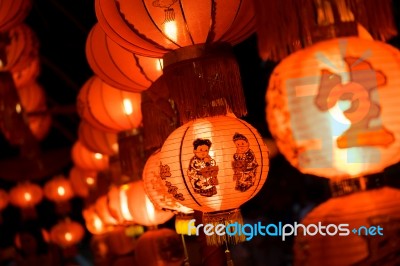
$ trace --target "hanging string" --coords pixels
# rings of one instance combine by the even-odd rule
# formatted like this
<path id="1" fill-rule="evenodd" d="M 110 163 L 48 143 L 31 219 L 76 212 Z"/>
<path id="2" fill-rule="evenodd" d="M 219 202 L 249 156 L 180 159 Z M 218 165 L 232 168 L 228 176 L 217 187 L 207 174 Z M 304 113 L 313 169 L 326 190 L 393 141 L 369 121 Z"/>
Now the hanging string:
<path id="1" fill-rule="evenodd" d="M 186 266 L 190 266 L 188 253 L 186 244 L 185 239 L 183 234 L 181 234 L 181 237 L 184 250 L 185 259 L 184 260 L 184 264 L 182 265 Z"/>

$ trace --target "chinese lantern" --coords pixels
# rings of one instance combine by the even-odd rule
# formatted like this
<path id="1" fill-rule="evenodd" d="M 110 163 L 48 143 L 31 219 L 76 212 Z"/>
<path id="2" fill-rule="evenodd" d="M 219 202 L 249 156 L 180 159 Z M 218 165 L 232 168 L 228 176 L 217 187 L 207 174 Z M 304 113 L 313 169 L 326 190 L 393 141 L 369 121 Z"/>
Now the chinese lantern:
<path id="1" fill-rule="evenodd" d="M 122 0 L 117 2 L 109 0 L 96 0 L 95 5 L 96 13 L 99 23 L 108 36 L 120 45 L 135 53 L 153 57 L 160 57 L 167 52 L 181 47 L 212 42 L 228 42 L 235 44 L 245 40 L 254 30 L 254 13 L 251 1 L 241 1 L 237 0 L 228 2 L 220 0 L 214 1 L 199 1 L 183 4 L 176 0 L 162 1 L 157 0 L 135 1 Z"/>
<path id="2" fill-rule="evenodd" d="M 397 91 L 400 80 L 396 72 L 400 69 L 400 52 L 386 43 L 351 37 L 330 40 L 318 43 L 308 48 L 293 54 L 282 61 L 276 68 L 272 74 L 266 96 L 267 106 L 266 111 L 268 124 L 280 150 L 290 163 L 304 173 L 330 178 L 344 178 L 361 176 L 381 172 L 385 167 L 400 161 L 400 118 L 396 114 L 400 101 Z"/>
<path id="3" fill-rule="evenodd" d="M 128 206 L 129 202 L 128 203 L 127 189 L 130 185 L 124 185 L 120 187 L 116 186 L 112 186 L 109 190 L 107 194 L 108 204 L 108 208 L 110 212 L 110 213 L 116 220 L 120 225 L 127 224 L 131 224 L 135 222 L 133 217 L 129 210 Z"/>
<path id="4" fill-rule="evenodd" d="M 118 225 L 118 221 L 111 215 L 108 204 L 108 200 L 107 195 L 103 195 L 97 199 L 95 204 L 94 207 L 95 210 L 100 219 L 102 220 L 105 225 Z"/>
<path id="5" fill-rule="evenodd" d="M 117 134 L 108 132 L 102 131 L 94 127 L 88 123 L 86 121 L 82 120 L 79 126 L 78 134 L 79 138 L 83 145 L 93 152 L 99 153 L 110 156 L 118 154 L 118 143 Z"/>
<path id="6" fill-rule="evenodd" d="M 182 265 L 184 258 L 184 250 L 179 236 L 172 229 L 162 228 L 164 229 L 152 230 L 148 231 L 145 233 L 138 239 L 136 248 L 135 249 L 135 255 L 138 265 L 149 266 L 157 265 L 176 266 Z"/>
<path id="7" fill-rule="evenodd" d="M 332 198 L 318 206 L 308 213 L 301 223 L 307 228 L 308 235 L 298 231 L 295 238 L 294 253 L 294 265 L 325 265 L 329 266 L 344 265 L 396 265 L 400 262 L 397 255 L 399 250 L 400 210 L 400 190 L 388 187 L 364 191 L 341 197 Z M 317 232 L 319 223 L 327 228 L 321 229 L 325 236 Z"/>
<path id="8" fill-rule="evenodd" d="M 57 224 L 51 228 L 50 235 L 52 242 L 63 248 L 67 248 L 72 246 L 80 242 L 82 239 L 84 235 L 84 230 L 81 224 L 78 223 L 69 219 L 68 219 L 61 221 Z"/>
<path id="9" fill-rule="evenodd" d="M 89 207 L 89 208 L 84 209 L 82 213 L 85 221 L 86 227 L 91 234 L 97 235 L 106 233 L 112 229 L 112 228 L 106 225 L 105 225 L 96 212 L 93 207 Z"/>
<path id="10" fill-rule="evenodd" d="M 57 176 L 47 182 L 46 183 L 44 187 L 44 193 L 47 198 L 52 201 L 57 202 L 62 202 L 67 201 L 73 197 L 74 193 L 72 187 L 71 182 L 63 176 Z"/>
<path id="11" fill-rule="evenodd" d="M 142 120 L 142 116 L 140 108 L 141 97 L 139 93 L 123 91 L 110 86 L 96 76 L 94 76 L 87 81 L 80 91 L 78 97 L 78 112 L 82 119 L 101 130 L 115 133 L 121 131 L 131 130 L 140 126 Z"/>
<path id="12" fill-rule="evenodd" d="M 203 212 L 203 224 L 212 223 L 232 223 L 241 219 L 239 208 L 242 204 L 256 195 L 263 185 L 267 177 L 269 166 L 268 150 L 257 130 L 247 123 L 232 116 L 217 116 L 201 119 L 197 119 L 185 124 L 174 131 L 167 139 L 161 149 L 160 156 L 160 176 L 171 195 L 184 206 Z M 225 241 L 215 235 L 207 239 L 209 244 L 221 244 Z M 242 240 L 238 236 L 228 241 L 236 242 Z"/>
<path id="13" fill-rule="evenodd" d="M 9 202 L 9 197 L 7 192 L 1 189 L 0 190 L 0 211 L 6 208 Z"/>
<path id="14" fill-rule="evenodd" d="M 23 86 L 26 86 L 35 81 L 38 76 L 40 72 L 40 65 L 39 58 L 34 59 L 28 63 L 27 67 L 19 71 L 13 72 L 12 73 L 13 79 L 16 87 L 19 88 Z"/>
<path id="15" fill-rule="evenodd" d="M 9 71 L 16 72 L 24 70 L 25 68 L 29 66 L 30 62 L 38 58 L 38 50 L 39 48 L 38 41 L 34 33 L 27 25 L 21 24 L 11 29 L 5 34 L 8 35 L 9 41 L 5 48 L 5 54 L 1 55 L 1 59 L 0 70 L 3 71 Z"/>
<path id="16" fill-rule="evenodd" d="M 135 222 L 141 225 L 148 226 L 155 226 L 166 222 L 171 219 L 174 215 L 173 213 L 160 210 L 156 208 L 145 193 L 143 181 L 138 181 L 132 182 L 121 187 L 121 189 L 125 189 L 128 202 L 128 209 L 133 218 Z"/>
<path id="17" fill-rule="evenodd" d="M 109 157 L 100 153 L 96 153 L 89 151 L 78 139 L 73 146 L 72 151 L 72 159 L 75 165 L 85 170 L 100 171 L 104 170 L 108 168 Z"/>
<path id="18" fill-rule="evenodd" d="M 92 170 L 86 170 L 75 166 L 70 170 L 69 175 L 69 179 L 73 190 L 76 195 L 84 198 L 88 196 L 89 194 L 89 190 L 94 187 L 95 187 L 96 183 L 97 176 L 97 172 Z"/>
<path id="19" fill-rule="evenodd" d="M 0 9 L 0 31 L 3 32 L 8 30 L 14 26 L 22 22 L 26 17 L 31 9 L 32 3 L 30 0 L 6 0 L 1 2 Z"/>
<path id="20" fill-rule="evenodd" d="M 23 209 L 26 208 L 32 208 L 41 201 L 43 197 L 43 193 L 41 187 L 35 184 L 34 184 L 28 182 L 24 183 L 21 183 L 11 189 L 9 193 L 9 199 L 11 204 L 18 207 Z"/>
<path id="21" fill-rule="evenodd" d="M 97 23 L 92 29 L 88 36 L 86 44 L 86 54 L 89 64 L 96 75 L 106 83 L 116 88 L 134 92 L 140 92 L 147 89 L 162 73 L 162 61 L 156 58 L 146 57 L 134 54 L 119 45 L 109 38 Z"/>

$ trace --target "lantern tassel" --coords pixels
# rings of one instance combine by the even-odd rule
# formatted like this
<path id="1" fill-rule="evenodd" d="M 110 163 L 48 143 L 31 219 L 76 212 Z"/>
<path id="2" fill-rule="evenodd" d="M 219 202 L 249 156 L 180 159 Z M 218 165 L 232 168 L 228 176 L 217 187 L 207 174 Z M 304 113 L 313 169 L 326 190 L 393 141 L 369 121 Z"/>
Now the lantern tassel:
<path id="1" fill-rule="evenodd" d="M 233 229 L 232 235 L 227 235 L 227 234 L 220 236 L 215 233 L 209 236 L 207 234 L 206 237 L 207 245 L 221 246 L 225 244 L 236 244 L 245 241 L 245 236 L 241 233 L 241 229 L 243 225 L 243 219 L 241 213 L 239 209 L 235 209 L 231 210 L 206 213 L 203 213 L 203 224 L 212 224 L 214 229 L 218 224 L 222 224 L 226 226 L 230 224 L 235 224 L 231 229 Z"/>

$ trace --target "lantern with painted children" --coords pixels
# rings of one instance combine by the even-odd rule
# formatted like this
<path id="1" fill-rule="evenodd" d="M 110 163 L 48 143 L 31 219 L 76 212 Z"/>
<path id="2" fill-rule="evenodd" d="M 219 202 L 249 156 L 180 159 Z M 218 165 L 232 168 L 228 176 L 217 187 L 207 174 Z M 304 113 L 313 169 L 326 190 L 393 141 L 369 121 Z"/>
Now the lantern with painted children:
<path id="1" fill-rule="evenodd" d="M 227 223 L 240 222 L 241 216 L 238 208 L 244 203 L 256 195 L 263 185 L 267 177 L 269 166 L 268 150 L 257 130 L 246 122 L 237 118 L 233 116 L 219 116 L 197 119 L 185 124 L 174 131 L 167 139 L 161 149 L 160 156 L 160 176 L 164 181 L 164 186 L 168 188 L 168 193 L 184 206 L 203 212 L 203 223 Z M 209 244 L 223 244 L 225 239 L 214 236 L 207 239 Z M 240 237 L 228 239 L 233 242 L 241 241 Z"/>
<path id="2" fill-rule="evenodd" d="M 276 67 L 271 77 L 266 97 L 267 105 L 266 114 L 268 124 L 280 150 L 292 165 L 304 173 L 330 178 L 343 178 L 356 177 L 381 172 L 385 167 L 400 161 L 400 118 L 397 114 L 400 103 L 400 97 L 397 92 L 400 82 L 398 72 L 400 68 L 400 54 L 398 50 L 385 43 L 353 37 L 334 39 L 317 43 L 286 58 Z"/>

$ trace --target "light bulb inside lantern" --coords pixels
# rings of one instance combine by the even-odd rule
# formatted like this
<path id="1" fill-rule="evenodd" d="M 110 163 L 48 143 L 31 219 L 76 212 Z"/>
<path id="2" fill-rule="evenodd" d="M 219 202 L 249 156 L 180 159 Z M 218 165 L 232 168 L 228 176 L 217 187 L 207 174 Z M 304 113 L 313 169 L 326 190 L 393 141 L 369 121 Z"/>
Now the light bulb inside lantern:
<path id="1" fill-rule="evenodd" d="M 164 23 L 164 32 L 167 36 L 170 39 L 174 42 L 177 42 L 177 26 L 176 21 L 169 21 Z"/>
<path id="2" fill-rule="evenodd" d="M 120 205 L 123 218 L 129 221 L 132 221 L 133 219 L 133 218 L 129 210 L 128 203 L 128 199 L 126 194 L 126 190 L 129 186 L 127 185 L 125 185 L 121 187 L 119 195 L 120 199 Z"/>
<path id="3" fill-rule="evenodd" d="M 57 189 L 58 195 L 63 196 L 65 195 L 65 188 L 61 186 L 60 185 Z"/>
<path id="4" fill-rule="evenodd" d="M 96 217 L 95 216 L 94 224 L 94 228 L 95 226 L 96 230 L 101 230 L 103 228 L 103 224 L 100 218 Z"/>
<path id="5" fill-rule="evenodd" d="M 113 144 L 112 145 L 112 150 L 116 153 L 118 153 L 119 149 L 118 143 L 117 142 Z"/>
<path id="6" fill-rule="evenodd" d="M 123 100 L 124 112 L 127 115 L 131 115 L 133 113 L 133 109 L 131 100 L 126 98 Z"/>
<path id="7" fill-rule="evenodd" d="M 67 234 L 66 232 L 64 236 L 67 241 L 71 241 L 72 239 L 72 234 L 69 232 L 67 232 Z"/>
<path id="8" fill-rule="evenodd" d="M 158 71 L 162 71 L 163 67 L 163 59 L 158 59 L 160 60 L 156 60 L 156 70 Z"/>
<path id="9" fill-rule="evenodd" d="M 24 199 L 29 202 L 30 201 L 32 200 L 32 196 L 29 192 L 25 192 L 24 195 Z"/>
<path id="10" fill-rule="evenodd" d="M 100 153 L 95 153 L 94 155 L 95 159 L 98 159 L 99 160 L 103 158 L 103 155 Z"/>
<path id="11" fill-rule="evenodd" d="M 86 183 L 89 185 L 93 185 L 94 183 L 94 178 L 89 176 L 90 177 L 86 177 Z"/>
<path id="12" fill-rule="evenodd" d="M 21 104 L 19 103 L 17 103 L 15 107 L 15 109 L 17 113 L 21 113 L 22 109 Z"/>

